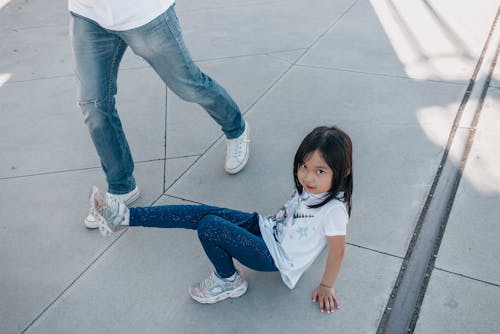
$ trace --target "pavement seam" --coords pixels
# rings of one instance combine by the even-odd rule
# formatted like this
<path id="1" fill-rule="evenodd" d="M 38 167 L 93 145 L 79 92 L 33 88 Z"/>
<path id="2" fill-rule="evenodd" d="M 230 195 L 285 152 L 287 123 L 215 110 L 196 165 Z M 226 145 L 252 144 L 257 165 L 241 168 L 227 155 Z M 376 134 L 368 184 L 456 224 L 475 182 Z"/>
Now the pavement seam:
<path id="1" fill-rule="evenodd" d="M 196 63 L 204 63 L 215 62 L 221 60 L 244 58 L 256 57 L 261 56 L 268 56 L 277 53 L 281 53 L 297 51 L 302 50 L 307 50 L 307 48 L 293 48 L 295 49 L 274 50 L 267 52 L 262 52 L 243 54 L 221 57 L 208 58 L 192 59 Z M 2 85 L 10 85 L 29 82 L 34 82 L 42 80 L 59 79 L 74 78 L 76 74 L 70 73 L 56 75 L 36 77 L 28 79 L 16 79 L 7 81 Z M 140 65 L 134 65 L 126 66 L 128 65 L 119 64 L 125 66 L 119 70 L 123 72 L 139 70 L 152 69 L 148 64 Z M 143 59 L 138 57 L 134 56 L 135 59 Z"/>
<path id="2" fill-rule="evenodd" d="M 344 17 L 360 0 L 355 0 L 330 26 L 313 41 L 309 47 L 307 47 L 305 51 L 293 64 L 294 65 L 308 54 L 315 45 L 328 33 L 337 25 L 337 23 L 341 21 Z"/>
<path id="3" fill-rule="evenodd" d="M 383 73 L 371 72 L 355 70 L 342 68 L 330 67 L 326 66 L 303 64 L 296 64 L 297 67 L 301 67 L 313 69 L 318 69 L 331 71 L 346 72 L 350 73 L 363 74 L 372 76 L 392 78 L 402 79 L 410 81 L 415 82 L 415 79 L 408 76 Z M 460 82 L 434 79 L 419 79 L 418 82 L 429 82 L 446 84 L 453 85 L 464 85 L 462 84 L 467 81 Z"/>
<path id="4" fill-rule="evenodd" d="M 307 47 L 302 47 L 300 48 L 284 49 L 267 51 L 265 52 L 250 53 L 246 54 L 238 54 L 234 55 L 217 57 L 209 58 L 203 58 L 195 59 L 193 60 L 197 63 L 203 63 L 219 61 L 219 60 L 234 59 L 250 57 L 263 56 L 267 56 L 282 53 L 290 52 L 307 50 Z"/>
<path id="5" fill-rule="evenodd" d="M 109 245 L 108 244 L 102 252 L 98 254 L 96 258 L 79 274 L 73 280 L 66 288 L 55 297 L 53 301 L 48 304 L 28 325 L 28 326 L 23 329 L 20 334 L 24 334 L 28 330 L 59 300 L 80 278 L 88 272 L 88 271 L 104 254 L 110 248 L 121 238 L 123 234 L 125 234 L 128 229 L 124 229 L 121 233 L 120 231 L 118 235 Z"/>
<path id="6" fill-rule="evenodd" d="M 477 278 L 473 277 L 468 275 L 462 274 L 452 271 L 437 267 L 434 267 L 435 270 L 447 273 L 464 278 L 474 281 L 497 287 L 500 287 L 500 284 L 495 283 Z"/>
<path id="7" fill-rule="evenodd" d="M 167 155 L 167 139 L 168 119 L 168 88 L 165 84 L 165 107 L 164 118 L 165 116 L 164 123 L 164 154 L 163 175 L 163 179 L 162 194 L 165 193 L 166 189 L 166 185 L 167 165 L 166 161 Z"/>
<path id="8" fill-rule="evenodd" d="M 382 251 L 372 248 L 356 244 L 348 242 L 346 242 L 346 244 L 351 246 L 366 250 L 376 253 L 392 257 L 397 258 L 402 260 L 404 258 L 401 256 L 397 255 Z"/>
<path id="9" fill-rule="evenodd" d="M 223 9 L 232 9 L 237 8 L 254 7 L 264 5 L 274 4 L 279 3 L 287 3 L 290 1 L 284 0 L 275 0 L 277 1 L 256 2 L 252 2 L 245 4 L 241 4 L 229 6 L 217 6 L 211 7 L 184 9 L 180 9 L 176 8 L 176 12 L 179 13 L 189 13 L 205 11 L 209 11 Z"/>
<path id="10" fill-rule="evenodd" d="M 64 170 L 60 170 L 44 172 L 31 174 L 18 175 L 12 176 L 0 177 L 0 181 L 5 180 L 22 178 L 42 176 L 56 174 L 69 173 L 78 171 L 82 171 L 96 169 L 101 169 L 101 166 L 94 166 L 90 167 L 86 167 Z M 193 154 L 191 155 L 187 155 L 171 157 L 154 159 L 144 160 L 138 161 L 134 161 L 134 164 L 142 164 L 152 162 L 156 162 L 166 160 L 172 160 L 185 158 L 196 157 L 200 154 Z"/>
<path id="11" fill-rule="evenodd" d="M 11 26 L 12 27 L 7 26 L 0 28 L 0 34 L 4 32 L 17 32 L 25 30 L 43 29 L 46 28 L 55 28 L 60 27 L 65 28 L 69 27 L 67 23 L 63 24 L 42 24 L 30 26 L 25 26 L 21 27 Z"/>
<path id="12" fill-rule="evenodd" d="M 208 58 L 192 59 L 196 63 L 205 63 L 214 62 L 222 60 L 227 60 L 251 57 L 264 56 L 268 56 L 276 54 L 296 51 L 307 50 L 307 48 L 294 48 L 288 49 L 273 50 L 265 52 L 252 53 L 244 54 L 240 54 L 228 56 Z M 56 75 L 50 76 L 45 76 L 35 77 L 27 79 L 19 79 L 9 80 L 2 85 L 10 85 L 14 84 L 30 82 L 34 82 L 42 80 L 58 79 L 71 78 L 76 76 L 72 73 L 67 73 L 65 74 Z M 151 65 L 145 64 L 143 65 L 129 65 L 131 66 L 123 65 L 120 69 L 121 72 L 137 70 L 151 69 Z M 143 58 L 133 56 L 135 58 L 141 59 Z"/>
<path id="13" fill-rule="evenodd" d="M 237 55 L 222 57 L 195 59 L 195 63 L 205 63 L 243 58 L 248 58 L 252 57 L 265 56 L 292 64 L 292 63 L 275 56 L 275 54 L 298 51 L 305 51 L 293 64 L 294 66 L 307 68 L 354 73 L 385 77 L 406 79 L 415 81 L 416 80 L 408 76 L 385 73 L 381 73 L 355 70 L 351 69 L 317 65 L 305 64 L 296 64 L 307 52 L 308 48 L 296 48 L 294 49 L 281 50 L 259 53 Z M 22 83 L 33 82 L 44 80 L 59 79 L 70 78 L 76 76 L 73 74 L 60 74 L 62 75 L 34 77 L 30 79 L 10 80 L 4 83 L 4 85 L 10 85 Z M 460 85 L 464 82 L 460 82 L 432 79 L 421 79 L 422 82 L 431 82 L 444 83 L 452 85 Z M 150 65 L 141 65 L 137 66 L 125 67 L 119 70 L 124 72 L 129 71 L 149 69 Z M 496 86 L 492 85 L 491 88 L 500 88 L 500 86 Z"/>
<path id="14" fill-rule="evenodd" d="M 160 200 L 163 197 L 167 198 L 168 197 L 184 201 L 200 205 L 206 204 L 207 203 L 203 203 L 187 199 L 183 198 L 178 196 L 170 195 L 163 194 L 152 203 L 152 205 L 155 205 L 159 199 Z"/>
<path id="15" fill-rule="evenodd" d="M 377 334 L 394 333 L 413 333 L 434 265 L 462 175 L 473 141 L 476 128 L 500 49 L 500 32 L 496 28 L 500 13 L 499 7 L 473 74 L 456 115 L 441 161 L 417 223 L 398 276 L 377 330 Z M 460 157 L 458 162 L 453 161 L 452 157 Z M 490 51 L 495 48 L 493 56 Z"/>

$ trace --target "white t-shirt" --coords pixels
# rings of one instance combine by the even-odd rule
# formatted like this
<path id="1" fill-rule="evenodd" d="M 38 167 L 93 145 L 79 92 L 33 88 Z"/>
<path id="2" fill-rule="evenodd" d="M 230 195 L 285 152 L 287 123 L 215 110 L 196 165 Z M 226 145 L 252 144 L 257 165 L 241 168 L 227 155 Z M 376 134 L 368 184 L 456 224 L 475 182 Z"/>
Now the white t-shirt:
<path id="1" fill-rule="evenodd" d="M 90 19 L 96 22 L 102 27 L 110 30 L 121 31 L 136 28 L 149 22 L 167 10 L 176 0 L 69 0 L 68 5 L 69 10 L 77 14 Z"/>
<path id="2" fill-rule="evenodd" d="M 283 282 L 292 290 L 301 276 L 314 261 L 326 245 L 326 236 L 346 235 L 346 228 L 349 217 L 345 204 L 340 200 L 334 199 L 318 208 L 309 208 L 308 205 L 319 204 L 326 194 L 314 195 L 304 191 L 300 196 L 296 191 L 287 202 L 275 215 L 266 217 L 260 216 L 259 225 L 262 236 L 282 277 Z"/>

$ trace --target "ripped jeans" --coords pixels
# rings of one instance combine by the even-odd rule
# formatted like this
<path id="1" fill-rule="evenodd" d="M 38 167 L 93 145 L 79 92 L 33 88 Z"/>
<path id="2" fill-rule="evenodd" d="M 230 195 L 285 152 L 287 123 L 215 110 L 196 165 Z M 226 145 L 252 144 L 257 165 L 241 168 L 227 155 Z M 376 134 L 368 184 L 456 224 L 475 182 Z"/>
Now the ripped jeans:
<path id="1" fill-rule="evenodd" d="M 108 184 L 108 192 L 116 194 L 123 194 L 135 189 L 135 180 L 133 175 L 134 165 L 130 150 L 115 104 L 115 96 L 117 92 L 117 79 L 119 64 L 126 49 L 129 45 L 133 52 L 146 60 L 171 90 L 184 100 L 200 104 L 220 126 L 228 139 L 237 138 L 244 130 L 244 121 L 239 108 L 223 87 L 202 72 L 193 61 L 184 43 L 178 20 L 172 5 L 167 11 L 143 26 L 125 31 L 113 31 L 102 28 L 96 22 L 70 12 L 70 37 L 72 45 L 76 75 L 78 82 L 78 103 L 83 113 L 85 122 L 100 159 Z"/>
<path id="2" fill-rule="evenodd" d="M 248 213 L 235 210 L 204 205 L 166 205 L 161 206 L 130 208 L 129 226 L 136 226 L 166 228 L 180 228 L 197 230 L 198 236 L 206 254 L 214 266 L 218 276 L 225 278 L 230 277 L 235 271 L 233 258 L 237 259 L 240 263 L 252 269 L 260 271 L 278 271 L 270 253 L 261 235 L 259 224 L 259 217 L 257 213 Z"/>

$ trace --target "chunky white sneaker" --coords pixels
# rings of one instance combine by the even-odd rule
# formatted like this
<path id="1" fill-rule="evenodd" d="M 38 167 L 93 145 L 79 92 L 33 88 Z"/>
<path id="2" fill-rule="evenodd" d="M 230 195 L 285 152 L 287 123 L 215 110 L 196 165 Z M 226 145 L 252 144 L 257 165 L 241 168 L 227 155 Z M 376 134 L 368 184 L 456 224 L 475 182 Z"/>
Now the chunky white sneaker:
<path id="1" fill-rule="evenodd" d="M 111 196 L 115 196 L 116 197 L 123 202 L 127 206 L 131 204 L 138 199 L 141 195 L 140 190 L 138 186 L 136 186 L 133 190 L 128 193 L 119 195 L 115 194 L 111 194 L 107 193 Z M 84 224 L 87 228 L 91 229 L 95 229 L 99 227 L 99 225 L 97 220 L 90 212 L 84 220 Z"/>
<path id="2" fill-rule="evenodd" d="M 201 303 L 205 303 L 212 304 L 228 298 L 236 298 L 241 296 L 246 292 L 248 285 L 246 281 L 240 276 L 238 271 L 231 277 L 225 279 L 218 277 L 214 271 L 212 271 L 209 276 L 209 277 L 202 281 L 193 285 L 189 288 L 189 292 L 192 298 Z"/>
<path id="3" fill-rule="evenodd" d="M 225 169 L 228 174 L 235 174 L 241 171 L 246 165 L 248 161 L 249 157 L 250 128 L 248 122 L 245 121 L 245 129 L 243 133 L 238 137 L 233 139 L 227 139 L 227 148 L 225 165 Z"/>
<path id="4" fill-rule="evenodd" d="M 93 186 L 91 192 L 89 200 L 90 204 L 89 205 L 90 213 L 98 222 L 100 231 L 104 236 L 108 236 L 119 230 L 122 224 L 128 224 L 129 210 L 125 204 L 115 196 L 100 191 L 97 187 Z"/>

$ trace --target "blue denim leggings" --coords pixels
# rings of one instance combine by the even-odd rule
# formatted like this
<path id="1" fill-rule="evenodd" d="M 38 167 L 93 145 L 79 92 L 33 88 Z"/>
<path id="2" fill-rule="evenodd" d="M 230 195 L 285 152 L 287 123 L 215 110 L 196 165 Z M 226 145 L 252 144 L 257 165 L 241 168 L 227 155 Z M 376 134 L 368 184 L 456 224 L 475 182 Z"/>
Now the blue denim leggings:
<path id="1" fill-rule="evenodd" d="M 258 222 L 259 218 L 257 213 L 249 213 L 206 205 L 167 205 L 163 206 L 130 208 L 129 226 L 137 226 L 163 228 L 181 228 L 197 230 L 199 239 L 208 257 L 214 266 L 218 275 L 224 279 L 234 274 L 235 270 L 232 258 L 234 258 L 244 265 L 252 269 L 260 271 L 278 271 L 261 235 Z"/>

